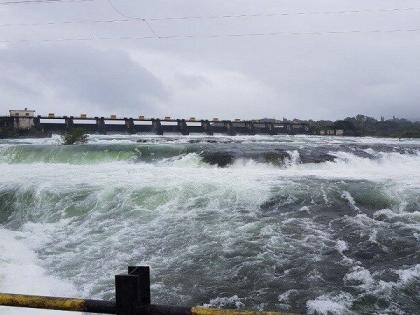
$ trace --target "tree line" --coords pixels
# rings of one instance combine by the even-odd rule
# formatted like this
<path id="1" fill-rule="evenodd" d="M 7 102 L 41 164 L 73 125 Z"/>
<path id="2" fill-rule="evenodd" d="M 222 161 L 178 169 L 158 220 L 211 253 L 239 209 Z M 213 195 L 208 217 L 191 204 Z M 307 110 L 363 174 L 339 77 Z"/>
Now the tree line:
<path id="1" fill-rule="evenodd" d="M 312 129 L 313 133 L 319 133 L 320 130 L 333 129 L 339 129 L 344 130 L 344 134 L 350 136 L 364 136 L 383 137 L 406 138 L 420 138 L 420 121 L 411 121 L 407 119 L 394 118 L 386 120 L 382 118 L 378 120 L 372 117 L 359 114 L 353 117 L 348 117 L 343 120 L 332 121 L 324 120 L 317 121 L 309 120 L 308 122 Z"/>

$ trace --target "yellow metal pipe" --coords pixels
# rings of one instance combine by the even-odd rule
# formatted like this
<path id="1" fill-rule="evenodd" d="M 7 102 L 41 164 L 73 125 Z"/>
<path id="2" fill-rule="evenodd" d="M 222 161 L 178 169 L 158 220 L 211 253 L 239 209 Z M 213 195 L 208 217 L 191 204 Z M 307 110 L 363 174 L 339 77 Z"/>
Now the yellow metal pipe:
<path id="1" fill-rule="evenodd" d="M 4 306 L 41 309 L 80 312 L 88 312 L 112 314 L 116 314 L 116 308 L 114 302 L 99 301 L 80 299 L 56 297 L 37 296 L 14 294 L 0 294 L 0 306 Z M 298 315 L 293 313 L 277 312 L 264 312 L 244 311 L 198 307 L 193 307 L 189 310 L 187 307 L 182 312 L 174 310 L 173 314 L 184 314 L 199 315 Z M 155 310 L 157 314 L 171 314 L 171 307 L 164 307 L 164 311 L 160 310 L 161 306 L 155 305 Z"/>
<path id="2" fill-rule="evenodd" d="M 86 301 L 82 299 L 66 298 L 52 297 L 38 296 L 34 296 L 15 294 L 0 294 L 0 305 L 5 306 L 32 308 L 46 309 L 53 310 L 74 311 L 78 311 L 82 312 L 86 310 Z"/>
<path id="3" fill-rule="evenodd" d="M 264 312 L 244 311 L 233 310 L 223 309 L 206 308 L 202 307 L 193 307 L 191 310 L 192 315 L 296 315 L 298 314 L 279 312 Z"/>

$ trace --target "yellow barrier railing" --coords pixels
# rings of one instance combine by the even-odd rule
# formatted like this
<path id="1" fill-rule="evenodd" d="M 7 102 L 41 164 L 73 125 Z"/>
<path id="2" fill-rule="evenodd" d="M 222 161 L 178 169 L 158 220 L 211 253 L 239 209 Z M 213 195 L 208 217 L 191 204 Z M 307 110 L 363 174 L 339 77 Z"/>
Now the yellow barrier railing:
<path id="1" fill-rule="evenodd" d="M 116 307 L 115 303 L 106 301 L 101 301 L 81 299 L 55 297 L 37 296 L 13 294 L 4 294 L 0 293 L 0 306 L 7 306 L 25 308 L 33 308 L 50 310 L 54 310 L 78 312 L 98 313 L 105 314 L 116 314 Z"/>
<path id="2" fill-rule="evenodd" d="M 116 275 L 115 280 L 116 301 L 107 301 L 71 298 L 39 296 L 0 293 L 0 306 L 41 309 L 106 314 L 129 315 L 232 315 L 292 315 L 291 313 L 273 312 L 263 312 L 243 311 L 197 307 L 185 307 L 158 305 L 151 304 L 150 291 L 150 272 L 149 267 L 128 267 L 128 274 Z"/>

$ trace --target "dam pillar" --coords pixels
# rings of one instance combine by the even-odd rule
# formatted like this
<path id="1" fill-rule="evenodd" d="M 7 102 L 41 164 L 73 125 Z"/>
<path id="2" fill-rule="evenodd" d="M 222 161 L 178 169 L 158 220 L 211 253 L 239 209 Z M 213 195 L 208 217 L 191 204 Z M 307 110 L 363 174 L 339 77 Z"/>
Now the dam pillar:
<path id="1" fill-rule="evenodd" d="M 127 129 L 127 133 L 132 134 L 136 133 L 135 132 L 134 126 L 134 122 L 133 118 L 125 118 L 125 125 Z"/>
<path id="2" fill-rule="evenodd" d="M 73 116 L 67 117 L 68 116 L 64 116 L 65 122 L 65 128 L 67 131 L 73 129 L 74 125 L 74 123 Z"/>
<path id="3" fill-rule="evenodd" d="M 249 135 L 254 135 L 256 134 L 254 124 L 252 121 L 247 122 L 245 123 L 246 127 L 247 130 Z"/>
<path id="4" fill-rule="evenodd" d="M 269 135 L 276 135 L 277 133 L 275 129 L 274 123 L 266 123 L 266 130 Z"/>
<path id="5" fill-rule="evenodd" d="M 179 118 L 177 121 L 177 128 L 179 132 L 183 135 L 189 135 L 189 132 L 188 127 L 186 123 L 185 119 L 180 120 Z"/>
<path id="6" fill-rule="evenodd" d="M 96 129 L 99 134 L 106 134 L 105 120 L 104 117 L 95 117 L 96 123 Z"/>
<path id="7" fill-rule="evenodd" d="M 14 130 L 19 130 L 19 124 L 20 122 L 19 117 L 13 117 L 13 126 Z"/>
<path id="8" fill-rule="evenodd" d="M 33 121 L 35 129 L 40 130 L 41 128 L 40 116 L 41 117 L 40 115 L 38 116 L 33 118 Z"/>
<path id="9" fill-rule="evenodd" d="M 235 128 L 234 129 L 233 125 L 231 121 L 225 121 L 224 123 L 226 130 L 227 134 L 231 136 L 233 136 L 237 134 Z"/>
<path id="10" fill-rule="evenodd" d="M 289 135 L 293 135 L 295 134 L 293 126 L 293 124 L 288 124 L 287 129 L 288 127 L 288 133 Z"/>
<path id="11" fill-rule="evenodd" d="M 210 122 L 207 120 L 202 120 L 201 123 L 202 128 L 204 133 L 208 135 L 213 135 L 213 133 Z"/>
<path id="12" fill-rule="evenodd" d="M 163 135 L 163 130 L 160 119 L 152 119 L 152 131 L 157 135 Z"/>

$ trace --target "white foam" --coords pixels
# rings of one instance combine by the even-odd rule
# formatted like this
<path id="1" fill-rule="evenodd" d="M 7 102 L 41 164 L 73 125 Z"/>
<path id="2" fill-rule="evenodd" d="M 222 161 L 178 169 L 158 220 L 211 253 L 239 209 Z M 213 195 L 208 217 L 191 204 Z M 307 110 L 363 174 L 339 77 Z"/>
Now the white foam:
<path id="1" fill-rule="evenodd" d="M 344 190 L 341 196 L 343 199 L 347 200 L 351 208 L 356 211 L 360 211 L 360 210 L 356 205 L 356 203 L 353 197 L 350 192 Z"/>
<path id="2" fill-rule="evenodd" d="M 388 251 L 387 247 L 383 245 L 379 242 L 378 241 L 378 229 L 374 228 L 372 228 L 370 233 L 369 236 L 369 241 L 374 244 L 376 244 L 381 247 L 382 250 L 386 252 Z"/>
<path id="3" fill-rule="evenodd" d="M 191 168 L 189 167 L 198 168 L 217 168 L 217 165 L 211 165 L 204 162 L 202 160 L 199 154 L 195 153 L 188 153 L 190 154 L 186 154 L 174 157 L 161 160 L 155 163 L 158 166 L 167 167 L 184 168 L 186 167 Z"/>
<path id="4" fill-rule="evenodd" d="M 348 250 L 348 246 L 346 242 L 342 240 L 338 240 L 336 244 L 336 248 L 339 253 L 343 255 L 344 252 Z"/>
<path id="5" fill-rule="evenodd" d="M 406 284 L 414 280 L 420 280 L 420 264 L 418 264 L 408 269 L 397 270 L 396 272 L 399 276 L 399 279 L 400 283 L 405 285 Z"/>
<path id="6" fill-rule="evenodd" d="M 131 135 L 125 134 L 109 134 L 105 135 L 93 134 L 89 134 L 89 144 L 107 144 L 105 143 L 120 144 L 135 143 L 139 140 L 151 140 L 157 143 L 187 143 L 191 140 L 203 140 L 210 139 L 222 142 L 241 141 L 239 142 L 250 143 L 256 142 L 260 143 L 277 145 L 280 143 L 287 143 L 300 144 L 308 146 L 329 145 L 337 146 L 343 144 L 353 144 L 357 143 L 369 145 L 370 144 L 396 145 L 407 144 L 420 144 L 420 139 L 405 139 L 366 137 L 340 137 L 318 136 L 298 135 L 294 136 L 288 135 L 277 135 L 273 136 L 265 135 L 257 135 L 253 136 L 245 135 L 229 136 L 222 134 L 216 134 L 213 136 L 208 136 L 204 134 L 195 134 L 184 136 L 174 133 L 161 136 L 145 133 L 147 134 L 135 134 Z M 56 144 L 61 143 L 61 135 L 54 134 L 51 138 L 31 138 L 9 139 L 3 139 L 0 143 L 16 143 L 41 144 Z M 369 149 L 365 152 L 370 153 Z"/>
<path id="7" fill-rule="evenodd" d="M 362 297 L 367 294 L 371 294 L 375 296 L 379 296 L 386 300 L 391 300 L 394 294 L 405 287 L 410 288 L 410 284 L 414 281 L 420 280 L 420 264 L 418 264 L 407 268 L 395 270 L 389 270 L 398 275 L 398 281 L 385 281 L 376 279 L 377 274 L 373 273 L 373 274 L 367 269 L 360 266 L 355 266 L 351 268 L 350 272 L 345 275 L 343 280 L 345 281 L 346 285 L 359 289 L 359 293 L 356 298 L 358 297 Z M 390 313 L 398 313 L 402 311 L 397 308 Z M 414 291 L 413 294 L 417 294 Z"/>
<path id="8" fill-rule="evenodd" d="M 307 306 L 308 314 L 325 315 L 345 315 L 356 314 L 350 310 L 353 303 L 353 300 L 351 295 L 347 293 L 341 293 L 337 295 L 328 294 L 324 295 L 318 297 L 314 300 L 307 301 L 306 306 Z"/>
<path id="9" fill-rule="evenodd" d="M 376 182 L 392 182 L 405 185 L 407 187 L 416 188 L 420 187 L 420 155 L 409 155 L 397 153 L 384 153 L 377 159 L 371 159 L 360 157 L 350 153 L 344 152 L 335 152 L 336 157 L 335 161 L 329 161 L 317 164 L 315 163 L 295 164 L 284 170 L 278 170 L 282 176 L 302 178 L 312 177 L 326 179 L 361 180 L 366 180 Z"/>
<path id="10" fill-rule="evenodd" d="M 50 275 L 40 266 L 41 264 L 35 253 L 25 245 L 23 241 L 19 239 L 20 233 L 0 228 L 0 240 L 1 238 L 0 249 L 1 254 L 0 261 L 0 292 L 20 294 L 73 297 L 78 297 L 78 293 L 72 284 L 65 280 L 59 279 Z M 45 311 L 37 310 L 29 310 L 4 307 L 0 307 L 0 314 L 35 314 L 45 314 Z M 51 312 L 51 314 L 67 314 L 67 312 Z"/>
<path id="11" fill-rule="evenodd" d="M 235 295 L 231 297 L 219 297 L 212 299 L 207 303 L 202 306 L 207 307 L 217 307 L 215 308 L 229 307 L 239 309 L 243 307 L 244 305 L 240 298 L 236 295 Z"/>
<path id="12" fill-rule="evenodd" d="M 348 282 L 354 283 L 365 290 L 368 290 L 374 285 L 375 281 L 372 276 L 369 270 L 366 269 L 360 266 L 356 266 L 352 268 L 351 272 L 347 273 L 344 278 L 345 281 Z"/>
<path id="13" fill-rule="evenodd" d="M 60 144 L 62 143 L 62 139 L 60 135 L 55 134 L 51 137 L 41 138 L 27 138 L 7 139 L 2 139 L 1 142 L 0 146 L 9 145 L 21 144 L 36 145 L 55 145 Z"/>
<path id="14" fill-rule="evenodd" d="M 278 301 L 284 303 L 289 303 L 289 299 L 291 295 L 294 295 L 298 293 L 298 290 L 294 289 L 289 289 L 291 290 L 288 290 L 278 296 Z"/>
<path id="15" fill-rule="evenodd" d="M 319 163 L 299 163 L 300 158 L 297 150 L 288 152 L 292 156 L 286 163 L 287 168 L 280 168 L 274 165 L 267 163 L 259 163 L 247 160 L 236 160 L 230 168 L 242 169 L 246 173 L 252 168 L 254 173 L 258 176 L 268 177 L 268 175 L 286 178 L 305 178 L 312 177 L 326 179 L 333 179 L 366 180 L 378 182 L 397 182 L 413 188 L 420 188 L 420 155 L 393 153 L 379 153 L 376 159 L 363 158 L 347 152 L 329 152 L 336 156 L 336 160 Z M 199 168 L 205 168 L 209 166 L 205 163 L 201 163 L 198 156 L 187 155 L 179 159 L 180 158 L 168 159 L 163 162 L 169 168 L 172 162 L 175 167 L 185 167 L 186 170 L 192 166 Z M 301 137 L 299 138 L 292 138 L 296 141 L 303 141 L 307 143 L 315 142 L 318 146 L 319 141 L 327 141 L 323 139 L 307 137 Z M 92 144 L 103 139 L 115 139 L 110 136 L 104 136 L 92 135 Z M 14 168 L 0 163 L 2 172 L 6 168 Z M 89 165 L 90 172 L 94 172 L 97 165 Z M 33 168 L 39 167 L 34 162 L 29 168 Z M 106 166 L 113 168 L 121 165 L 115 164 Z M 35 140 L 30 139 L 27 141 L 49 141 L 37 139 Z M 123 161 L 128 164 L 133 164 L 132 161 Z M 118 143 L 124 140 L 119 141 L 117 136 L 111 136 L 116 138 Z M 159 140 L 159 143 L 164 143 L 164 140 Z M 345 142 L 351 140 L 339 140 Z M 359 143 L 365 141 L 359 139 Z M 141 137 L 137 135 L 134 139 Z M 350 204 L 352 199 L 348 198 Z M 158 161 L 157 165 L 163 161 Z M 60 166 L 65 168 L 68 166 Z"/>
<path id="16" fill-rule="evenodd" d="M 301 158 L 298 150 L 295 150 L 291 151 L 287 151 L 289 158 L 285 160 L 285 165 L 287 166 L 291 166 L 295 165 L 300 164 L 301 160 Z"/>

